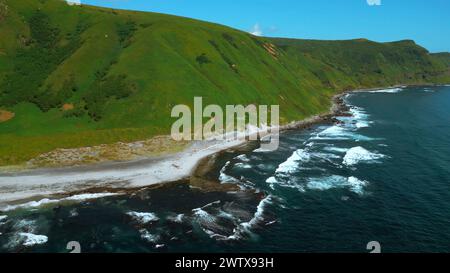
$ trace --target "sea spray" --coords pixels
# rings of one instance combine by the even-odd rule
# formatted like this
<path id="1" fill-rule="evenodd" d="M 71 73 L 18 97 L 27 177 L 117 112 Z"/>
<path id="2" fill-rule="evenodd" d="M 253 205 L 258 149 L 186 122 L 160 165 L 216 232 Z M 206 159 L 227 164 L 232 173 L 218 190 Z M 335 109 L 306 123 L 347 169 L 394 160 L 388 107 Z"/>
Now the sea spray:
<path id="1" fill-rule="evenodd" d="M 343 160 L 343 164 L 347 166 L 351 166 L 356 165 L 360 163 L 376 163 L 380 162 L 377 160 L 384 158 L 385 156 L 386 155 L 375 153 L 373 153 L 363 148 L 364 147 L 356 146 L 358 147 L 354 147 L 347 151 L 346 155 L 345 155 Z"/>

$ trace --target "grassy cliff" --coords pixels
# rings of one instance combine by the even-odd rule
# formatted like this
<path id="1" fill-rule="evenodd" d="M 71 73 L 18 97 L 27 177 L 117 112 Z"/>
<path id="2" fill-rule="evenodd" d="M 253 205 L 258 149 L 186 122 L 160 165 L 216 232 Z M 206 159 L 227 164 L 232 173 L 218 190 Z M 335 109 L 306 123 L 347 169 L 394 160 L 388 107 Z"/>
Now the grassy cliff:
<path id="1" fill-rule="evenodd" d="M 0 122 L 0 165 L 17 164 L 57 148 L 68 148 L 144 139 L 169 132 L 173 119 L 169 117 L 172 107 L 177 104 L 192 105 L 194 96 L 202 96 L 205 104 L 279 104 L 283 123 L 327 111 L 330 105 L 330 97 L 338 92 L 351 89 L 403 84 L 450 83 L 448 54 L 430 54 L 412 41 L 377 43 L 362 39 L 346 41 L 322 41 L 262 38 L 220 25 L 162 14 L 115 10 L 88 6 L 70 6 L 61 0 L 0 0 L 0 113 L 4 118 Z"/>

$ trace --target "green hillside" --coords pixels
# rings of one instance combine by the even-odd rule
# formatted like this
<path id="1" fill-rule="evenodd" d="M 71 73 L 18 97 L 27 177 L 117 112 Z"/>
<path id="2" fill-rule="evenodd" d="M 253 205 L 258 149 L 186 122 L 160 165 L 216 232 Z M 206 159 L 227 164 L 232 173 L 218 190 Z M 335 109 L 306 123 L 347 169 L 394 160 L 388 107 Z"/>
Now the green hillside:
<path id="1" fill-rule="evenodd" d="M 444 52 L 440 53 L 435 53 L 431 54 L 432 56 L 432 57 L 436 58 L 440 61 L 445 65 L 448 67 L 450 67 L 450 53 L 448 52 Z"/>
<path id="2" fill-rule="evenodd" d="M 279 104 L 283 123 L 327 111 L 332 95 L 345 90 L 401 84 L 450 83 L 449 58 L 444 54 L 430 54 L 412 41 L 377 43 L 362 39 L 347 41 L 321 41 L 261 38 L 220 25 L 163 14 L 116 10 L 87 6 L 70 6 L 61 0 L 0 0 L 0 165 L 17 164 L 57 148 L 79 147 L 108 143 L 133 141 L 169 133 L 174 119 L 170 118 L 170 111 L 175 104 L 193 104 L 193 96 L 202 96 L 205 104 Z"/>

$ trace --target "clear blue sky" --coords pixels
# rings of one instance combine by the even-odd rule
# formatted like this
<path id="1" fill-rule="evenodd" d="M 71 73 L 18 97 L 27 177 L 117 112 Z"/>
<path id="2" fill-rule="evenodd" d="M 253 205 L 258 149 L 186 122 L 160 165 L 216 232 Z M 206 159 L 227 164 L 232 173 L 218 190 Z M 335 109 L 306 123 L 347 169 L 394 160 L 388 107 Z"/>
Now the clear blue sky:
<path id="1" fill-rule="evenodd" d="M 184 16 L 222 24 L 246 31 L 258 33 L 267 36 L 320 39 L 342 39 L 365 38 L 376 41 L 389 41 L 405 39 L 412 39 L 433 52 L 450 51 L 450 0 L 80 0 L 85 4 L 117 8 L 159 12 Z"/>

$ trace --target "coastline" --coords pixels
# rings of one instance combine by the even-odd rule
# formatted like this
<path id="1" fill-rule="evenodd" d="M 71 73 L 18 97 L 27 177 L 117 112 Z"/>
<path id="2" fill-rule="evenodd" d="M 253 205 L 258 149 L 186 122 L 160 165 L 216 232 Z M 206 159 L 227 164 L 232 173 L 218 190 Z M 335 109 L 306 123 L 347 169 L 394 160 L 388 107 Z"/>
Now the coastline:
<path id="1" fill-rule="evenodd" d="M 178 181 L 192 177 L 195 177 L 200 166 L 203 172 L 209 167 L 204 165 L 208 158 L 223 151 L 243 145 L 247 143 L 244 138 L 231 141 L 206 140 L 194 142 L 181 152 L 151 158 L 122 162 L 109 162 L 83 166 L 59 168 L 36 169 L 10 173 L 0 173 L 0 212 L 5 205 L 46 198 L 57 195 L 69 196 L 81 193 L 92 193 L 117 192 L 146 187 Z M 394 85 L 396 86 L 345 91 L 333 96 L 330 110 L 326 113 L 310 117 L 300 121 L 290 123 L 279 127 L 280 133 L 289 130 L 302 130 L 318 124 L 339 122 L 333 117 L 348 115 L 348 107 L 343 100 L 346 95 L 352 93 L 406 87 L 408 85 Z"/>

